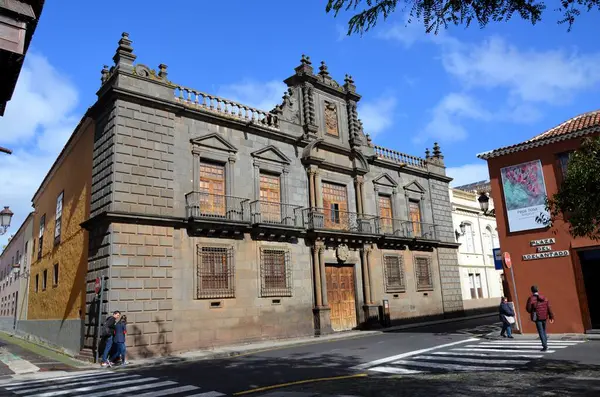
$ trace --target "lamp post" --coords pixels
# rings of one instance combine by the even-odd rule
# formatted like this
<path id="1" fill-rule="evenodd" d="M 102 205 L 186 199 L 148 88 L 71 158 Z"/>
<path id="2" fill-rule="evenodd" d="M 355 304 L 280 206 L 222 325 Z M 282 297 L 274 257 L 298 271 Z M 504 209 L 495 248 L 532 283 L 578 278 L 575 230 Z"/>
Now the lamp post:
<path id="1" fill-rule="evenodd" d="M 11 220 L 13 215 L 13 212 L 9 209 L 8 205 L 7 207 L 6 205 L 2 211 L 0 211 L 0 235 L 4 235 L 9 227 L 10 227 Z"/>
<path id="2" fill-rule="evenodd" d="M 485 192 L 481 192 L 479 197 L 477 199 L 480 205 L 481 210 L 482 210 L 484 215 L 487 215 L 489 208 L 489 197 Z"/>
<path id="3" fill-rule="evenodd" d="M 455 230 L 456 241 L 460 236 L 464 236 L 466 232 L 466 224 L 463 222 L 461 222 L 459 226 L 460 232 L 459 232 Z"/>

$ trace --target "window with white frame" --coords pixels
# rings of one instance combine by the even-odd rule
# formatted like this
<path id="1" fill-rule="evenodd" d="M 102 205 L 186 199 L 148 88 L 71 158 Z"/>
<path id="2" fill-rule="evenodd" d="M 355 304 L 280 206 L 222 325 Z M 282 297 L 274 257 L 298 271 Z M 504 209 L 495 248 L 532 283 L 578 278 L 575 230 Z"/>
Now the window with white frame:
<path id="1" fill-rule="evenodd" d="M 56 206 L 56 210 L 54 234 L 54 243 L 55 245 L 59 243 L 60 243 L 61 234 L 62 216 L 63 203 L 64 191 L 59 194 L 59 195 L 57 199 Z"/>
<path id="2" fill-rule="evenodd" d="M 473 253 L 475 252 L 475 248 L 474 235 L 473 227 L 471 223 L 465 222 L 465 236 L 464 234 L 465 240 L 465 244 L 466 252 Z"/>

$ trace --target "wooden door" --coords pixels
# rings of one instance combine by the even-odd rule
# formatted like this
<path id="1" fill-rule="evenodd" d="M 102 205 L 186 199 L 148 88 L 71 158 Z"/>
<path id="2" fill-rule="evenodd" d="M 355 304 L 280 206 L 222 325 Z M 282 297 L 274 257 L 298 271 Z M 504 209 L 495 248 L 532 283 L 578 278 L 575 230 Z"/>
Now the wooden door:
<path id="1" fill-rule="evenodd" d="M 393 218 L 392 212 L 392 208 L 391 197 L 387 196 L 378 196 L 379 203 L 379 207 L 380 225 L 384 234 L 392 234 L 394 230 L 393 229 L 392 216 Z"/>
<path id="2" fill-rule="evenodd" d="M 409 203 L 409 218 L 411 222 L 412 227 L 411 229 L 412 233 L 412 237 L 421 237 L 421 214 L 420 205 L 418 201 L 414 201 L 410 200 Z"/>
<path id="3" fill-rule="evenodd" d="M 225 192 L 225 169 L 223 165 L 201 162 L 200 167 L 200 210 L 202 215 L 217 216 L 225 216 L 226 207 Z"/>
<path id="4" fill-rule="evenodd" d="M 349 228 L 347 191 L 346 186 L 322 182 L 323 206 L 325 221 L 325 227 L 331 229 L 337 229 L 346 230 Z"/>
<path id="5" fill-rule="evenodd" d="M 280 186 L 280 177 L 276 175 L 261 173 L 260 176 L 260 193 L 261 221 L 268 223 L 281 223 Z"/>
<path id="6" fill-rule="evenodd" d="M 355 328 L 357 324 L 356 314 L 354 266 L 347 266 L 327 265 L 326 270 L 327 296 L 329 305 L 331 310 L 331 324 L 334 331 L 338 331 L 349 330 Z"/>

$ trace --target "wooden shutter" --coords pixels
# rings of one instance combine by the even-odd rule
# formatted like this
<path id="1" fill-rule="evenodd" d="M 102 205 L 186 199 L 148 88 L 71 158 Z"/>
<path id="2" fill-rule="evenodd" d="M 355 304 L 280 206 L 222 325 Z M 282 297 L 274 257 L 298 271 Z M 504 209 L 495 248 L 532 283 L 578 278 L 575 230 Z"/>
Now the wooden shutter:
<path id="1" fill-rule="evenodd" d="M 329 228 L 338 229 L 347 229 L 349 221 L 347 212 L 348 206 L 347 201 L 347 191 L 346 186 L 323 182 L 322 184 L 324 213 L 325 217 L 325 226 Z"/>
<path id="2" fill-rule="evenodd" d="M 260 172 L 260 181 L 261 221 L 269 223 L 281 223 L 281 194 L 280 177 L 276 175 L 267 174 Z"/>
<path id="3" fill-rule="evenodd" d="M 421 237 L 421 217 L 420 202 L 411 200 L 409 202 L 409 218 L 412 223 L 412 227 L 413 237 Z"/>
<path id="4" fill-rule="evenodd" d="M 225 188 L 225 166 L 216 164 L 201 162 L 200 167 L 200 208 L 202 214 L 209 215 L 224 216 L 226 211 Z"/>
<path id="5" fill-rule="evenodd" d="M 392 212 L 392 208 L 391 197 L 379 195 L 378 199 L 379 203 L 379 207 L 380 225 L 384 233 L 389 234 L 393 234 Z"/>

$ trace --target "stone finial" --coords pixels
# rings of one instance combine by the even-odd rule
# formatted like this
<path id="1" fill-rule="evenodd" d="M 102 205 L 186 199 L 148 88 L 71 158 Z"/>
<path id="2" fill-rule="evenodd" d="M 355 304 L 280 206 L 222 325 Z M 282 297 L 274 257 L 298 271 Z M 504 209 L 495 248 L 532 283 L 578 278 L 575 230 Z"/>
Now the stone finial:
<path id="1" fill-rule="evenodd" d="M 426 148 L 425 153 L 425 158 L 428 160 L 431 156 L 431 154 L 429 148 Z"/>
<path id="2" fill-rule="evenodd" d="M 109 77 L 109 73 L 110 73 L 107 65 L 104 65 L 102 70 L 101 73 L 101 80 L 102 84 L 106 83 Z"/>
<path id="3" fill-rule="evenodd" d="M 370 134 L 366 134 L 367 144 L 368 147 L 373 147 L 372 139 L 371 138 Z"/>
<path id="4" fill-rule="evenodd" d="M 313 70 L 312 63 L 309 56 L 302 54 L 299 66 L 295 68 L 295 71 L 297 75 L 308 74 L 308 75 L 312 75 L 313 74 Z"/>
<path id="5" fill-rule="evenodd" d="M 344 85 L 344 89 L 347 91 L 354 92 L 356 91 L 356 87 L 354 83 L 354 81 L 351 75 L 346 74 L 345 76 Z"/>
<path id="6" fill-rule="evenodd" d="M 440 147 L 437 142 L 434 142 L 433 151 L 433 157 L 440 159 L 442 159 L 444 158 L 440 149 Z"/>
<path id="7" fill-rule="evenodd" d="M 168 74 L 167 71 L 167 65 L 163 64 L 159 64 L 158 69 L 159 69 L 158 76 L 160 78 L 166 80 Z"/>
<path id="8" fill-rule="evenodd" d="M 319 68 L 319 75 L 323 76 L 324 77 L 328 77 L 330 76 L 328 71 L 328 67 L 326 65 L 324 61 L 321 61 L 321 64 Z"/>
<path id="9" fill-rule="evenodd" d="M 304 65 L 312 65 L 312 62 L 310 61 L 310 57 L 305 55 L 306 54 L 302 54 L 301 59 L 301 64 Z"/>
<path id="10" fill-rule="evenodd" d="M 133 53 L 133 47 L 131 46 L 132 42 L 129 38 L 129 33 L 123 32 L 121 38 L 118 43 L 118 47 L 113 59 L 116 67 L 124 67 L 132 70 L 134 61 L 135 61 L 136 57 Z"/>

